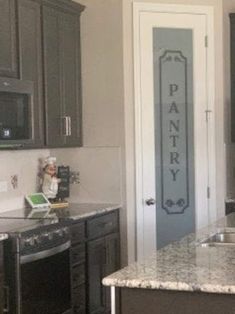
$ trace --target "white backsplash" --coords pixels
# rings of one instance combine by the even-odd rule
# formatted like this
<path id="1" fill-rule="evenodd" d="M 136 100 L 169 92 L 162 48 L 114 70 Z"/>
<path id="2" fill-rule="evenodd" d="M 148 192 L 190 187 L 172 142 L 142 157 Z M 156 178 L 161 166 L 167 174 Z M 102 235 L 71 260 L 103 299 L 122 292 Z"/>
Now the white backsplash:
<path id="1" fill-rule="evenodd" d="M 121 203 L 121 166 L 120 147 L 85 147 L 83 148 L 59 149 L 51 150 L 51 155 L 57 157 L 57 165 L 62 164 L 70 166 L 71 170 L 79 171 L 80 175 L 79 178 L 80 184 L 70 185 L 70 202 L 89 203 Z"/>
<path id="2" fill-rule="evenodd" d="M 0 192 L 0 211 L 3 211 L 20 208 L 24 205 L 24 196 L 27 194 L 37 192 L 38 179 L 39 163 L 39 159 L 49 156 L 50 151 L 45 149 L 46 150 L 35 150 L 13 151 L 0 151 L 0 182 L 7 182 L 8 192 Z M 16 175 L 18 176 L 18 186 L 15 190 L 11 183 L 11 176 Z"/>
<path id="3" fill-rule="evenodd" d="M 20 208 L 24 205 L 24 197 L 26 194 L 33 193 L 38 191 L 38 175 L 40 163 L 40 159 L 44 159 L 49 155 L 57 157 L 57 165 L 63 164 L 70 166 L 71 170 L 79 171 L 79 184 L 70 185 L 71 190 L 70 192 L 71 196 L 69 202 L 90 203 L 121 203 L 121 170 L 120 148 L 116 147 L 90 147 L 86 148 L 80 148 L 44 150 L 4 151 L 0 151 L 0 182 L 7 182 L 8 192 L 0 192 L 0 212 Z M 15 190 L 11 183 L 11 176 L 18 175 L 18 186 Z"/>

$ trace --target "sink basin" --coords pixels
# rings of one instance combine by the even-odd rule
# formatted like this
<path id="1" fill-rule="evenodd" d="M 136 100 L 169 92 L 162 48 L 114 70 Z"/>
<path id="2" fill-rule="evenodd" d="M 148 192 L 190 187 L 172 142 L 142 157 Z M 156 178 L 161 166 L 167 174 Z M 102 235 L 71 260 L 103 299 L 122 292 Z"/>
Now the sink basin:
<path id="1" fill-rule="evenodd" d="M 227 231 L 226 230 L 222 231 L 219 231 L 200 242 L 200 245 L 204 247 L 213 246 L 235 246 L 235 230 L 231 231 Z"/>

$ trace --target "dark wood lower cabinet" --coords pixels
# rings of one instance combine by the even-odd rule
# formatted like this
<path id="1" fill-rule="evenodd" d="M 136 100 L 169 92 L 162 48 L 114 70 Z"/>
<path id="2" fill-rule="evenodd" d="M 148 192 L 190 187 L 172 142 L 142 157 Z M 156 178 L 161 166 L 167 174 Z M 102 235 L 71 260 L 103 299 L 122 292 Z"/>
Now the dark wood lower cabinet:
<path id="1" fill-rule="evenodd" d="M 111 313 L 110 288 L 104 287 L 101 283 L 103 278 L 119 269 L 120 259 L 120 246 L 119 235 L 118 210 L 107 214 L 98 216 L 73 225 L 71 229 L 72 237 L 72 252 L 71 256 L 72 264 L 72 280 L 73 302 L 73 308 L 74 314 L 106 314 Z"/>
<path id="2" fill-rule="evenodd" d="M 121 288 L 122 304 L 122 314 L 235 314 L 235 300 L 232 295 L 218 294 L 212 293 L 192 292 L 157 290 L 141 289 Z"/>
<path id="3" fill-rule="evenodd" d="M 86 314 L 86 285 L 84 284 L 81 285 L 75 288 L 73 288 L 73 313 L 76 314 Z"/>
<path id="4" fill-rule="evenodd" d="M 3 242 L 0 242 L 0 314 L 5 313 L 3 312 L 4 308 L 4 278 L 3 261 Z"/>
<path id="5" fill-rule="evenodd" d="M 104 237 L 99 239 L 88 242 L 88 263 L 87 261 L 88 269 L 88 308 L 90 314 L 97 313 L 105 313 L 105 289 L 102 285 L 102 279 L 105 275 L 105 268 L 106 250 Z"/>

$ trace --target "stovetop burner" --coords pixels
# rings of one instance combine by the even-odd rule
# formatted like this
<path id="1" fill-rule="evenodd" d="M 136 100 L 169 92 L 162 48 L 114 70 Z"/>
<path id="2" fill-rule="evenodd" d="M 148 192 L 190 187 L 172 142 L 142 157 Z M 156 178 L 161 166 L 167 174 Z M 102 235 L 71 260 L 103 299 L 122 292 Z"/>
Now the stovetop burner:
<path id="1" fill-rule="evenodd" d="M 30 230 L 38 229 L 39 227 L 48 226 L 53 224 L 58 223 L 58 219 L 20 219 L 10 218 L 12 219 L 7 218 L 4 218 L 0 219 L 0 234 L 6 234 L 10 235 L 19 234 L 24 232 Z"/>

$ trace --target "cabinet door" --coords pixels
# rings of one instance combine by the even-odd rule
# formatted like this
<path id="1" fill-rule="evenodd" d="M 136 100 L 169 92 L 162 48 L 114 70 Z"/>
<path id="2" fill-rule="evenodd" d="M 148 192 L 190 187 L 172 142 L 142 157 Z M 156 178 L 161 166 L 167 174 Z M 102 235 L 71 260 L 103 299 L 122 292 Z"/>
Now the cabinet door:
<path id="1" fill-rule="evenodd" d="M 18 68 L 17 64 L 18 58 L 17 59 L 16 30 L 16 13 L 15 0 L 0 0 L 0 76 L 18 78 Z"/>
<path id="2" fill-rule="evenodd" d="M 61 147 L 65 145 L 65 136 L 63 136 L 63 75 L 62 50 L 61 31 L 62 27 L 61 12 L 53 8 L 44 6 L 43 9 L 43 38 L 44 54 L 45 96 L 46 140 L 46 144 L 51 147 Z"/>
<path id="3" fill-rule="evenodd" d="M 234 57 L 235 51 L 235 14 L 230 14 L 230 30 L 231 54 L 231 140 L 234 144 L 235 140 L 235 55 Z"/>
<path id="4" fill-rule="evenodd" d="M 63 14 L 62 17 L 63 26 L 62 31 L 63 55 L 63 74 L 64 96 L 64 110 L 65 114 L 70 120 L 70 134 L 66 138 L 66 146 L 79 146 L 81 143 L 81 86 L 80 88 L 81 80 L 80 73 L 81 69 L 80 60 L 80 35 L 79 28 L 80 28 L 78 16 L 69 12 Z"/>
<path id="5" fill-rule="evenodd" d="M 102 285 L 102 279 L 104 278 L 105 274 L 106 255 L 105 240 L 104 238 L 99 239 L 88 242 L 88 310 L 89 314 L 98 314 L 105 313 L 105 289 Z"/>
<path id="6" fill-rule="evenodd" d="M 3 257 L 3 242 L 0 242 L 0 313 L 4 313 L 3 309 L 4 305 L 4 295 L 3 297 L 4 291 L 4 274 Z"/>
<path id="7" fill-rule="evenodd" d="M 76 146 L 80 146 L 81 134 L 81 95 L 80 86 L 81 82 L 80 71 L 80 62 L 79 15 L 71 10 L 66 11 L 44 6 L 43 11 L 44 54 L 45 63 L 45 81 L 46 113 L 46 122 L 47 144 L 51 147 Z"/>
<path id="8" fill-rule="evenodd" d="M 19 4 L 19 36 L 20 52 L 21 68 L 20 66 L 21 78 L 24 80 L 28 80 L 33 81 L 34 85 L 33 119 L 34 127 L 34 146 L 39 147 L 43 145 L 43 126 L 42 107 L 43 103 L 42 94 L 42 56 L 41 33 L 41 9 L 40 4 L 31 0 L 22 0 L 18 2 Z"/>
<path id="9" fill-rule="evenodd" d="M 117 233 L 106 236 L 105 240 L 106 254 L 105 275 L 106 276 L 107 276 L 116 271 L 120 268 L 120 244 L 119 235 L 120 234 Z M 108 288 L 105 288 L 105 301 L 106 313 L 111 313 L 111 302 L 110 287 L 106 287 Z M 118 306 L 118 301 L 117 304 Z"/>

